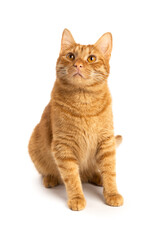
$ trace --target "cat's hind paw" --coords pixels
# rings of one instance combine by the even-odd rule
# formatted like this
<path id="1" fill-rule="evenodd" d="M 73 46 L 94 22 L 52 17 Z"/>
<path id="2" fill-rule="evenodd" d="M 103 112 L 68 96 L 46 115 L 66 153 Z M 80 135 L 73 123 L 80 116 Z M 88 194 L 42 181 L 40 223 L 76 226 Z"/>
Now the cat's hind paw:
<path id="1" fill-rule="evenodd" d="M 57 184 L 58 186 L 58 179 L 51 175 L 46 175 L 48 176 L 43 176 L 43 185 L 47 188 L 52 188 L 56 186 Z"/>

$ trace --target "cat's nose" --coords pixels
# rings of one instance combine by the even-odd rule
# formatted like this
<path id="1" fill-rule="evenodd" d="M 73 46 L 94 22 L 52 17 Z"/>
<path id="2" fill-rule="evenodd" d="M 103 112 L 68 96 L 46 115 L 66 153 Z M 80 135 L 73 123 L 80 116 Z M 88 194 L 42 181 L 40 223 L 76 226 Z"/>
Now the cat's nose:
<path id="1" fill-rule="evenodd" d="M 83 66 L 83 65 L 82 61 L 76 61 L 73 66 L 78 68 L 82 68 Z"/>

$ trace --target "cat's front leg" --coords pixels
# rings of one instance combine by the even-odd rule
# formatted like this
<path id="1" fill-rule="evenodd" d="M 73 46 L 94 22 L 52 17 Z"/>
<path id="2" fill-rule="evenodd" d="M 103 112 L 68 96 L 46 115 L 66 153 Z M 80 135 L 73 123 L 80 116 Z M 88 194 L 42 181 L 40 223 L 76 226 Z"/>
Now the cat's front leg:
<path id="1" fill-rule="evenodd" d="M 62 178 L 65 185 L 68 197 L 68 205 L 71 210 L 81 210 L 85 207 L 86 203 L 83 192 L 79 173 L 79 169 L 78 162 L 74 153 L 73 152 L 72 147 L 67 143 L 63 143 L 58 141 L 54 141 L 52 144 L 52 149 L 54 157 L 55 160 Z"/>
<path id="2" fill-rule="evenodd" d="M 119 206 L 123 205 L 123 198 L 118 192 L 116 182 L 116 171 L 115 167 L 116 163 L 116 147 L 115 140 L 114 136 L 108 136 L 110 137 L 105 137 L 107 138 L 100 141 L 99 141 L 96 155 L 96 159 L 98 164 L 99 169 L 101 173 L 103 181 L 103 186 L 104 188 L 103 193 L 104 191 L 104 196 L 106 203 L 107 204 L 111 206 Z"/>

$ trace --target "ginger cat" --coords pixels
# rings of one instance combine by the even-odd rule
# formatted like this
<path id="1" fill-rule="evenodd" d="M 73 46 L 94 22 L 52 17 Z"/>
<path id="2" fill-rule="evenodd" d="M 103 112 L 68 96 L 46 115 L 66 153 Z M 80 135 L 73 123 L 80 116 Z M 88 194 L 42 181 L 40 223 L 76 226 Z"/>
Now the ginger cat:
<path id="1" fill-rule="evenodd" d="M 62 36 L 60 53 L 56 67 L 57 78 L 52 91 L 50 101 L 44 111 L 39 124 L 35 128 L 30 139 L 28 149 L 32 160 L 40 174 L 43 176 L 43 183 L 45 187 L 52 187 L 64 183 L 67 191 L 69 208 L 73 210 L 80 210 L 84 208 L 86 204 L 81 182 L 87 182 L 102 186 L 103 185 L 104 191 L 103 191 L 106 204 L 113 206 L 119 206 L 123 204 L 123 198 L 118 192 L 116 184 L 116 171 L 115 167 L 116 161 L 116 147 L 121 141 L 121 136 L 114 136 L 111 96 L 107 84 L 107 80 L 110 70 L 109 63 L 112 47 L 112 37 L 111 33 L 106 33 L 93 45 L 80 45 L 75 42 L 69 30 L 65 29 Z"/>

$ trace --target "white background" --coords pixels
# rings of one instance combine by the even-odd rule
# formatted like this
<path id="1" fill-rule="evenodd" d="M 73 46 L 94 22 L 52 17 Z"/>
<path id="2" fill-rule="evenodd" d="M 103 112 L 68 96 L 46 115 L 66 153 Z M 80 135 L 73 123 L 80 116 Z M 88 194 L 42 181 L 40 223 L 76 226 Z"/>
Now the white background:
<path id="1" fill-rule="evenodd" d="M 160 117 L 159 111 L 160 97 L 160 24 L 159 1 L 136 0 L 132 1 L 107 1 L 71 0 L 66 1 L 16 0 L 12 1 L 0 0 L 0 154 L 0 221 L 0 239 L 15 239 L 105 239 L 160 239 L 159 221 L 160 215 Z M 76 41 L 82 44 L 92 44 L 105 32 L 110 31 L 113 36 L 113 50 L 111 60 L 111 73 L 108 81 L 113 99 L 113 106 L 115 130 L 115 134 L 122 134 L 124 139 L 123 143 L 117 151 L 117 180 L 119 191 L 124 197 L 124 207 L 116 208 L 105 206 L 101 188 L 85 184 L 83 186 L 87 204 L 85 210 L 78 212 L 73 212 L 67 208 L 67 199 L 64 186 L 59 186 L 54 189 L 45 189 L 42 185 L 41 178 L 35 169 L 29 157 L 27 150 L 28 141 L 34 127 L 38 122 L 45 106 L 48 102 L 55 79 L 55 72 L 56 60 L 59 53 L 61 36 L 64 28 L 68 28 L 72 33 Z"/>

